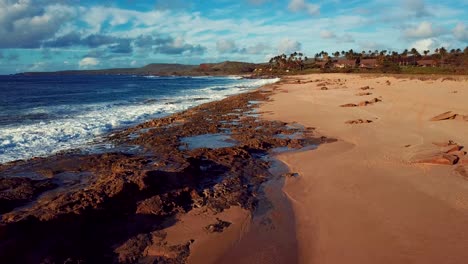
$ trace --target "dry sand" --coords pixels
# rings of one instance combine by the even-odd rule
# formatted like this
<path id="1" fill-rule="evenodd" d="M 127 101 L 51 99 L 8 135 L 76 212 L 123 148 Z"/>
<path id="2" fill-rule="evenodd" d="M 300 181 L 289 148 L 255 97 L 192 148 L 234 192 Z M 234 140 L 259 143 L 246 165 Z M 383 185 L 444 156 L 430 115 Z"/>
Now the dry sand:
<path id="1" fill-rule="evenodd" d="M 287 179 L 284 190 L 291 202 L 295 216 L 299 263 L 427 263 L 468 263 L 468 179 L 455 171 L 460 165 L 436 165 L 411 162 L 421 153 L 439 151 L 433 142 L 453 141 L 468 148 L 468 122 L 460 120 L 428 121 L 433 117 L 448 111 L 468 115 L 468 82 L 466 78 L 457 81 L 448 79 L 424 80 L 401 78 L 336 74 L 292 76 L 279 86 L 271 102 L 264 104 L 260 110 L 268 112 L 262 116 L 268 119 L 299 123 L 316 128 L 320 134 L 338 139 L 335 143 L 321 145 L 317 150 L 282 154 L 278 157 L 289 166 L 291 170 L 300 174 L 299 178 Z M 383 101 L 359 107 L 339 107 L 344 104 L 355 103 L 376 98 Z M 373 122 L 347 125 L 346 121 L 360 119 Z M 373 93 L 369 95 L 356 95 L 364 92 Z M 367 90 L 359 89 L 369 85 Z"/>

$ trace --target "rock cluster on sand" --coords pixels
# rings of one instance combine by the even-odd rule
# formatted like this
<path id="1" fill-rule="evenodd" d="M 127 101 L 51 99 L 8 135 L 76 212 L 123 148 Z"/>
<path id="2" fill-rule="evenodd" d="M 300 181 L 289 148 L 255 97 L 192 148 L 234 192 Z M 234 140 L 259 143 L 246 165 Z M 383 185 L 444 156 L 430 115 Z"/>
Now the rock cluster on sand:
<path id="1" fill-rule="evenodd" d="M 466 152 L 462 150 L 464 146 L 460 146 L 452 141 L 450 141 L 443 143 L 434 143 L 433 145 L 438 148 L 435 150 L 428 151 L 424 153 L 420 153 L 414 156 L 412 160 L 415 163 L 421 163 L 443 165 L 448 165 L 463 164 L 467 163 Z"/>
<path id="2" fill-rule="evenodd" d="M 362 92 L 355 95 L 359 96 L 363 96 L 372 95 L 372 93 L 368 92 Z"/>
<path id="3" fill-rule="evenodd" d="M 217 222 L 215 224 L 211 224 L 205 227 L 205 231 L 206 230 L 211 233 L 218 233 L 223 232 L 224 229 L 228 228 L 231 224 L 230 222 L 224 221 L 218 218 L 216 218 Z"/>
<path id="4" fill-rule="evenodd" d="M 291 178 L 299 177 L 299 173 L 295 172 L 291 172 L 283 174 L 284 177 Z"/>
<path id="5" fill-rule="evenodd" d="M 374 103 L 381 102 L 382 100 L 378 98 L 375 98 L 369 101 L 368 100 L 360 102 L 357 104 L 350 103 L 341 105 L 339 106 L 343 107 L 353 107 L 364 106 L 373 105 Z"/>
<path id="6" fill-rule="evenodd" d="M 356 119 L 358 120 L 351 120 L 344 122 L 347 124 L 358 124 L 371 123 L 374 121 L 370 120 Z"/>
<path id="7" fill-rule="evenodd" d="M 443 113 L 434 117 L 430 119 L 430 121 L 434 121 L 449 120 L 453 120 L 468 121 L 468 115 L 462 115 L 451 112 L 453 111 L 449 111 L 444 113 Z"/>
<path id="8" fill-rule="evenodd" d="M 362 90 L 367 90 L 374 89 L 369 86 L 365 86 L 360 88 Z"/>

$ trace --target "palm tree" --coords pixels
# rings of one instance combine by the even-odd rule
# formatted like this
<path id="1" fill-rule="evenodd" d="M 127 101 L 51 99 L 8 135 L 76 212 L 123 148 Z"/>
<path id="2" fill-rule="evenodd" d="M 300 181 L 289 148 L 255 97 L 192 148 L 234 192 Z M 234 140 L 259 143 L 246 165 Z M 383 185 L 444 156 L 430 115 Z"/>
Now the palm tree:
<path id="1" fill-rule="evenodd" d="M 413 56 L 413 64 L 416 65 L 416 57 L 420 55 L 416 48 L 412 48 L 410 52 Z"/>
<path id="2" fill-rule="evenodd" d="M 398 52 L 394 51 L 392 51 L 391 56 L 392 61 L 394 62 L 398 59 L 399 55 Z"/>
<path id="3" fill-rule="evenodd" d="M 354 59 L 355 55 L 354 51 L 351 49 L 348 51 L 347 57 L 346 55 L 347 59 L 351 60 Z"/>
<path id="4" fill-rule="evenodd" d="M 441 62 L 444 63 L 444 58 L 447 54 L 447 50 L 443 47 L 439 48 L 439 53 L 441 57 Z"/>
<path id="5" fill-rule="evenodd" d="M 337 51 L 333 54 L 335 58 L 338 58 L 340 56 L 340 52 L 338 51 Z"/>
<path id="6" fill-rule="evenodd" d="M 426 58 L 427 56 L 427 54 L 431 51 L 427 50 L 424 50 L 423 52 L 425 56 Z"/>

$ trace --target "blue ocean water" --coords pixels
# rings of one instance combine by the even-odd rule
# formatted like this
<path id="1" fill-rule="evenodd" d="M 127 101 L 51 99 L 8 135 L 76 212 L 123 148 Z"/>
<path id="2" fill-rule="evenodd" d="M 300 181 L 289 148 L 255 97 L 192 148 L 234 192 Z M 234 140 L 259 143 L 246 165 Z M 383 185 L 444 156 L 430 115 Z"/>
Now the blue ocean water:
<path id="1" fill-rule="evenodd" d="M 277 79 L 252 80 L 235 77 L 168 77 L 146 76 L 88 76 L 29 76 L 13 75 L 11 76 L 0 76 L 0 163 L 40 156 L 46 156 L 59 151 L 87 146 L 101 136 L 116 129 L 133 125 L 150 119 L 167 115 L 204 103 L 225 98 L 230 95 L 244 92 L 268 83 L 276 82 Z"/>

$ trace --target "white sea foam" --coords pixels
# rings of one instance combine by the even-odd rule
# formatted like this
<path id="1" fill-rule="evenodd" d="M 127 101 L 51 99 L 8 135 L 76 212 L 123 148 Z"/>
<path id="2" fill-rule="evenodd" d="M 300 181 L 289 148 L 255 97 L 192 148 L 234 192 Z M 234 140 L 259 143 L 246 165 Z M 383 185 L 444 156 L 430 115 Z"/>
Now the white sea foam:
<path id="1" fill-rule="evenodd" d="M 222 99 L 227 96 L 243 92 L 266 84 L 276 82 L 280 79 L 263 79 L 259 80 L 245 80 L 223 86 L 205 88 L 187 91 L 182 91 L 176 96 L 158 99 L 163 99 L 154 103 L 146 104 L 124 105 L 115 104 L 89 105 L 85 107 L 86 111 L 55 119 L 24 125 L 0 127 L 0 163 L 21 159 L 50 155 L 64 150 L 84 147 L 100 136 L 117 128 L 125 127 L 157 117 L 188 109 L 199 104 Z M 215 89 L 220 87 L 227 88 L 221 91 Z M 207 98 L 202 100 L 193 100 L 196 98 Z"/>

